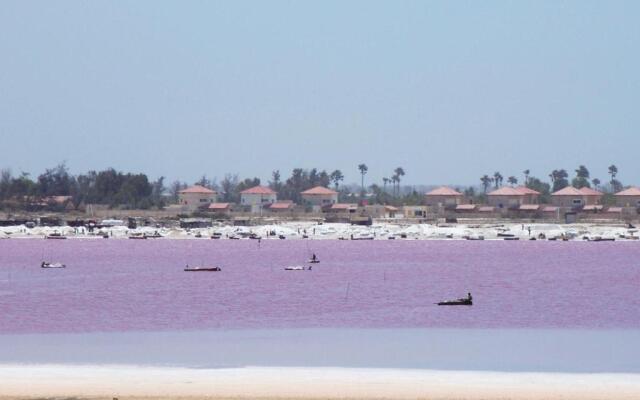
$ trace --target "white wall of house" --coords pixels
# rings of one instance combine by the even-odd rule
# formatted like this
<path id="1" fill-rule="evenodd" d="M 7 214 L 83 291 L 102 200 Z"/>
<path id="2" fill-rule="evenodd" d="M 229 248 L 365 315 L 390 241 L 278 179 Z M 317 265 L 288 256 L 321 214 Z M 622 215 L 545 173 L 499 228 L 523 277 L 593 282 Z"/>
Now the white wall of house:
<path id="1" fill-rule="evenodd" d="M 260 210 L 269 205 L 276 202 L 277 197 L 275 193 L 273 194 L 263 194 L 245 193 L 241 195 L 241 205 L 251 207 L 251 212 L 257 213 L 261 211 Z"/>
<path id="2" fill-rule="evenodd" d="M 183 209 L 190 211 L 194 211 L 202 207 L 208 207 L 208 205 L 217 201 L 217 193 L 179 193 L 179 203 Z"/>
<path id="3" fill-rule="evenodd" d="M 321 206 L 319 207 L 330 205 L 337 203 L 338 199 L 338 193 L 334 194 L 302 194 L 302 198 L 305 203 L 314 206 Z"/>

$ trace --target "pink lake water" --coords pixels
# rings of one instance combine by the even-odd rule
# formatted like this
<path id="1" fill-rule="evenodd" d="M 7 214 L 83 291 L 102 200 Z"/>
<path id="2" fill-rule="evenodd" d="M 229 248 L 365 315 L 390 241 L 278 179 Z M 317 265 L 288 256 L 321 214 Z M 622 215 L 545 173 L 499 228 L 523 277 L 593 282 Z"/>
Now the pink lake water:
<path id="1" fill-rule="evenodd" d="M 640 244 L 632 242 L 610 242 L 400 241 L 338 241 L 238 240 L 58 240 L 0 240 L 0 334 L 210 330 L 218 329 L 377 328 L 452 328 L 473 329 L 516 328 L 579 329 L 636 329 L 640 327 Z M 466 295 L 470 290 L 475 298 L 473 307 L 437 307 L 434 302 Z M 322 261 L 310 271 L 284 271 L 284 266 L 304 264 L 313 251 Z M 186 265 L 220 265 L 223 271 L 188 273 L 182 270 Z M 66 263 L 67 269 L 40 269 L 42 259 Z"/>

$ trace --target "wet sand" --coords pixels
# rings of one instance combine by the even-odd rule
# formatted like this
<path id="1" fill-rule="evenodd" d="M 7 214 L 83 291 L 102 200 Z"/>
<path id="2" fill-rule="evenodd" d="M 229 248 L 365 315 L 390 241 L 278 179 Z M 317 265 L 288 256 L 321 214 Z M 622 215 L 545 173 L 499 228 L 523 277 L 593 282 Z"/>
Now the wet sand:
<path id="1" fill-rule="evenodd" d="M 574 399 L 638 399 L 640 395 L 640 374 L 580 374 L 480 372 L 386 369 L 311 368 L 265 368 L 197 369 L 162 367 L 144 367 L 127 365 L 91 366 L 56 365 L 0 365 L 0 398 L 76 397 L 81 398 L 115 398 L 150 397 L 158 399 L 184 398 L 205 399 L 243 398 L 293 399 L 513 399 L 546 399 L 551 398 Z"/>

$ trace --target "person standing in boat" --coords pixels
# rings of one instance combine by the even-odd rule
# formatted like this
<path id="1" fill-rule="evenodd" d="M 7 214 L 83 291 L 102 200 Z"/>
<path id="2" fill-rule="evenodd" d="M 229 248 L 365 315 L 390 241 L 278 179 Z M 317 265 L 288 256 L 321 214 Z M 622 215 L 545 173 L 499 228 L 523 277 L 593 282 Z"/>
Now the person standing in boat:
<path id="1" fill-rule="evenodd" d="M 317 258 L 315 253 L 313 253 L 312 258 L 311 258 L 313 262 L 316 262 Z"/>
<path id="2" fill-rule="evenodd" d="M 472 300 L 472 296 L 470 292 L 468 292 L 468 295 L 467 300 L 471 302 Z"/>

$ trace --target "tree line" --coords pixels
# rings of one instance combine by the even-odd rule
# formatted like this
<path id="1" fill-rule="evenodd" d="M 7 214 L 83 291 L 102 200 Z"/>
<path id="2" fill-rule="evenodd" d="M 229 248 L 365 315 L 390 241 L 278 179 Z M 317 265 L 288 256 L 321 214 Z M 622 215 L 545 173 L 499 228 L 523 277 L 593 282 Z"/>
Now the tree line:
<path id="1" fill-rule="evenodd" d="M 540 192 L 543 198 L 548 198 L 551 193 L 558 191 L 570 185 L 578 189 L 586 187 L 610 193 L 615 193 L 623 190 L 624 186 L 617 178 L 618 168 L 613 164 L 608 167 L 608 172 L 609 178 L 608 182 L 604 183 L 599 179 L 591 176 L 589 169 L 585 165 L 580 165 L 574 172 L 574 177 L 569 181 L 569 173 L 564 169 L 555 169 L 548 175 L 550 183 L 545 182 L 538 178 L 531 175 L 529 168 L 523 171 L 524 178 L 522 184 L 529 188 Z M 480 177 L 481 186 L 484 191 L 480 194 L 476 194 L 472 187 L 465 192 L 469 197 L 484 197 L 489 189 L 489 188 L 498 189 L 503 185 L 504 177 L 500 172 L 496 172 L 492 175 L 486 174 Z M 512 175 L 507 178 L 507 183 L 512 186 L 518 185 L 519 181 L 517 177 Z"/>
<path id="2" fill-rule="evenodd" d="M 30 205 L 57 196 L 68 196 L 68 204 L 77 209 L 84 204 L 100 204 L 115 207 L 134 209 L 162 208 L 169 203 L 177 202 L 180 190 L 190 186 L 187 182 L 175 181 L 166 188 L 164 176 L 152 181 L 143 173 L 134 173 L 118 171 L 112 168 L 75 175 L 70 174 L 66 164 L 62 163 L 45 171 L 34 179 L 27 173 L 13 174 L 10 169 L 0 170 L 0 208 L 29 209 Z M 365 184 L 369 168 L 365 163 L 356 165 L 361 179 L 360 185 L 345 185 L 343 172 L 337 169 L 330 172 L 316 168 L 294 168 L 288 177 L 284 177 L 279 170 L 273 170 L 269 181 L 264 184 L 275 191 L 279 199 L 292 201 L 299 204 L 303 203 L 300 193 L 316 186 L 330 187 L 339 193 L 339 200 L 345 202 L 357 202 L 364 199 L 373 204 L 422 204 L 422 194 L 410 187 L 401 187 L 401 181 L 406 174 L 404 168 L 398 167 L 378 183 Z M 568 172 L 564 169 L 555 169 L 548 175 L 549 183 L 531 175 L 530 170 L 524 170 L 522 183 L 514 174 L 506 178 L 506 183 L 511 186 L 522 185 L 540 192 L 543 201 L 552 193 L 570 185 L 577 188 L 590 187 L 612 193 L 622 190 L 624 185 L 617 179 L 618 169 L 614 164 L 608 167 L 609 181 L 604 183 L 598 178 L 592 177 L 587 167 L 580 164 L 570 182 Z M 262 184 L 259 177 L 240 179 L 237 174 L 227 173 L 219 183 L 216 178 L 211 179 L 204 175 L 194 183 L 218 191 L 219 201 L 239 203 L 241 191 Z M 476 187 L 466 187 L 464 194 L 481 203 L 490 188 L 497 189 L 504 185 L 505 177 L 499 172 L 480 176 L 481 192 L 476 191 Z"/>

